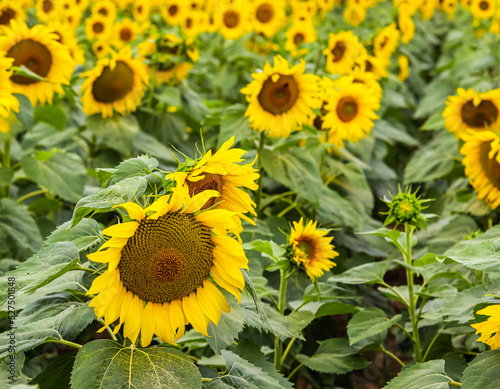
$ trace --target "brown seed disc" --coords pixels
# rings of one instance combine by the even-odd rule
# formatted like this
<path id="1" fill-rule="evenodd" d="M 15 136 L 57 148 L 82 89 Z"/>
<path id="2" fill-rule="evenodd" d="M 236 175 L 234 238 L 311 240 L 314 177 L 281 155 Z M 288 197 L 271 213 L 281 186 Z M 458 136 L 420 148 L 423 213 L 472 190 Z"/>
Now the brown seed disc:
<path id="1" fill-rule="evenodd" d="M 292 108 L 297 100 L 299 95 L 299 87 L 294 77 L 289 75 L 280 75 L 279 79 L 275 82 L 273 81 L 271 76 L 264 82 L 261 90 L 258 96 L 259 103 L 264 110 L 274 115 L 280 115 L 286 112 Z"/>
<path id="2" fill-rule="evenodd" d="M 259 22 L 263 23 L 267 23 L 273 19 L 274 13 L 274 9 L 271 5 L 267 4 L 263 4 L 257 8 L 256 17 Z"/>
<path id="3" fill-rule="evenodd" d="M 24 39 L 10 48 L 7 53 L 7 57 L 14 58 L 13 66 L 21 66 L 23 65 L 31 71 L 42 77 L 46 77 L 51 69 L 52 61 L 52 56 L 48 48 L 41 43 L 30 39 Z M 20 75 L 14 75 L 9 79 L 15 83 L 25 85 L 36 84 L 38 80 L 28 77 Z"/>
<path id="4" fill-rule="evenodd" d="M 338 103 L 336 110 L 338 116 L 340 120 L 344 122 L 348 122 L 355 118 L 357 114 L 358 110 L 358 105 L 356 101 L 351 97 L 342 97 Z"/>
<path id="5" fill-rule="evenodd" d="M 474 105 L 472 100 L 468 100 L 462 107 L 460 112 L 462 120 L 470 127 L 477 128 L 481 128 L 490 125 L 496 121 L 499 113 L 498 109 L 495 104 L 488 100 L 481 101 L 479 105 L 475 106 Z"/>
<path id="6" fill-rule="evenodd" d="M 95 100 L 102 103 L 112 103 L 123 98 L 132 90 L 134 74 L 131 68 L 124 61 L 117 61 L 114 69 L 112 70 L 108 67 L 104 68 L 102 73 L 94 82 L 92 88 L 92 94 Z"/>
<path id="7" fill-rule="evenodd" d="M 482 143 L 480 149 L 480 160 L 482 168 L 486 175 L 488 179 L 495 187 L 500 189 L 500 165 L 495 158 L 489 158 L 489 153 L 491 149 L 490 143 Z"/>
<path id="8" fill-rule="evenodd" d="M 334 58 L 333 57 L 333 62 L 337 62 L 341 60 L 342 59 L 344 55 L 346 50 L 346 46 L 344 42 L 340 41 L 338 42 L 337 42 L 333 49 L 331 51 L 332 54 Z"/>
<path id="9" fill-rule="evenodd" d="M 231 10 L 228 10 L 224 12 L 223 17 L 223 22 L 227 28 L 234 28 L 238 26 L 240 21 L 240 17 L 239 13 L 236 12 Z"/>
<path id="10" fill-rule="evenodd" d="M 223 180 L 222 175 L 218 174 L 204 173 L 205 177 L 199 181 L 193 182 L 186 180 L 187 186 L 188 184 L 189 192 L 191 197 L 203 191 L 208 190 L 214 190 L 222 194 L 223 184 Z M 221 200 L 217 197 L 211 197 L 207 202 L 201 209 L 207 209 L 211 207 Z"/>

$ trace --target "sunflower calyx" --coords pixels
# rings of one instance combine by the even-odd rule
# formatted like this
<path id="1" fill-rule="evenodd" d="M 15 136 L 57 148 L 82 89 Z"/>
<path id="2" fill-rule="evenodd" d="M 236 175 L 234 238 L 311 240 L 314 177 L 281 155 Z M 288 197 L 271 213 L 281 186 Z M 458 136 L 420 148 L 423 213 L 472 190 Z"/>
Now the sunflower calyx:
<path id="1" fill-rule="evenodd" d="M 398 194 L 395 196 L 389 193 L 391 199 L 389 200 L 385 198 L 382 200 L 389 206 L 389 211 L 385 213 L 381 213 L 387 215 L 384 225 L 395 223 L 396 225 L 403 224 L 407 224 L 422 229 L 427 229 L 426 219 L 431 215 L 422 214 L 421 211 L 428 207 L 423 204 L 431 200 L 428 199 L 422 200 L 414 193 L 410 193 L 411 188 L 407 187 L 403 193 L 399 187 Z"/>

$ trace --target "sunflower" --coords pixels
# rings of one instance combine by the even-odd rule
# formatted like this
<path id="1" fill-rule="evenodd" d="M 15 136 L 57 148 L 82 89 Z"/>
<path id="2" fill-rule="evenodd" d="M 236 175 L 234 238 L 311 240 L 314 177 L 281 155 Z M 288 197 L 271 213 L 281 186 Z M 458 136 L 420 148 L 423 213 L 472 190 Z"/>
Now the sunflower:
<path id="1" fill-rule="evenodd" d="M 390 58 L 396 49 L 398 44 L 400 33 L 395 23 L 391 23 L 391 24 L 381 30 L 374 40 L 374 50 L 375 56 L 379 57 L 383 57 Z"/>
<path id="2" fill-rule="evenodd" d="M 9 26 L 11 21 L 11 20 L 15 20 L 22 24 L 26 18 L 26 13 L 24 9 L 16 2 L 12 0 L 8 0 L 0 2 L 0 26 Z"/>
<path id="3" fill-rule="evenodd" d="M 111 117 L 113 114 L 113 109 L 122 114 L 135 111 L 143 96 L 147 85 L 149 81 L 145 64 L 138 58 L 132 58 L 130 46 L 127 46 L 118 52 L 111 51 L 111 58 L 103 58 L 98 61 L 94 69 L 80 75 L 86 78 L 80 90 L 84 93 L 82 99 L 84 111 L 89 115 L 97 113 L 101 113 L 103 117 Z"/>
<path id="4" fill-rule="evenodd" d="M 181 24 L 182 32 L 186 38 L 186 42 L 193 42 L 195 37 L 206 31 L 205 30 L 205 26 L 207 19 L 203 12 L 199 11 L 191 11 L 185 15 L 185 17 Z"/>
<path id="5" fill-rule="evenodd" d="M 134 2 L 132 12 L 134 19 L 140 22 L 141 22 L 145 21 L 149 19 L 150 11 L 150 5 L 149 1 L 143 1 L 135 3 Z"/>
<path id="6" fill-rule="evenodd" d="M 230 5 L 224 7 L 220 13 L 219 30 L 220 34 L 226 39 L 237 39 L 247 33 L 249 28 L 248 17 L 249 14 L 248 7 L 245 2 L 241 0 Z"/>
<path id="7" fill-rule="evenodd" d="M 500 304 L 488 306 L 476 312 L 477 314 L 481 315 L 490 316 L 487 320 L 483 322 L 470 325 L 476 330 L 476 334 L 482 334 L 476 341 L 482 342 L 490 346 L 494 350 L 500 347 Z"/>
<path id="8" fill-rule="evenodd" d="M 185 0 L 167 0 L 162 7 L 161 10 L 163 17 L 167 23 L 173 26 L 177 26 L 181 24 L 185 17 L 185 15 L 188 11 L 187 6 L 186 8 Z"/>
<path id="9" fill-rule="evenodd" d="M 361 57 L 362 59 L 365 71 L 366 72 L 372 73 L 377 80 L 382 78 L 387 77 L 387 69 L 390 64 L 390 60 L 385 57 L 379 57 L 368 55 L 365 58 Z"/>
<path id="10" fill-rule="evenodd" d="M 60 17 L 61 21 L 65 22 L 72 26 L 73 29 L 75 29 L 79 26 L 82 19 L 82 12 L 79 8 L 75 7 L 73 8 L 60 14 Z"/>
<path id="11" fill-rule="evenodd" d="M 328 72 L 335 74 L 344 74 L 349 72 L 352 68 L 357 57 L 367 52 L 364 47 L 359 41 L 358 37 L 353 34 L 351 30 L 346 32 L 341 32 L 337 34 L 330 34 L 329 39 L 329 45 L 323 52 L 327 57 L 327 63 L 326 68 Z"/>
<path id="12" fill-rule="evenodd" d="M 249 103 L 245 116 L 249 116 L 252 127 L 260 132 L 267 131 L 270 137 L 277 138 L 281 136 L 288 137 L 291 131 L 299 125 L 306 123 L 313 114 L 312 109 L 321 107 L 321 102 L 318 98 L 318 76 L 310 74 L 304 74 L 305 68 L 305 61 L 290 68 L 289 64 L 282 56 L 275 56 L 273 67 L 267 61 L 262 73 L 251 74 L 254 79 L 251 83 L 241 90 Z"/>
<path id="13" fill-rule="evenodd" d="M 399 12 L 398 17 L 398 25 L 401 32 L 401 41 L 405 44 L 409 43 L 413 39 L 415 32 L 415 25 L 411 16 L 404 12 Z"/>
<path id="14" fill-rule="evenodd" d="M 59 2 L 55 0 L 40 0 L 36 2 L 36 16 L 40 22 L 47 22 L 52 19 L 57 17 L 59 10 Z"/>
<path id="15" fill-rule="evenodd" d="M 267 37 L 272 37 L 286 24 L 285 3 L 283 0 L 255 0 L 251 6 L 250 12 L 252 25 L 255 32 L 260 33 Z"/>
<path id="16" fill-rule="evenodd" d="M 121 22 L 114 24 L 113 29 L 113 36 L 114 38 L 113 43 L 116 48 L 121 48 L 126 45 L 127 45 L 136 40 L 141 30 L 137 22 L 135 22 L 128 18 L 124 18 Z"/>
<path id="17" fill-rule="evenodd" d="M 423 0 L 420 6 L 420 10 L 422 14 L 423 19 L 426 20 L 430 20 L 433 16 L 436 3 L 436 1 L 434 0 Z"/>
<path id="18" fill-rule="evenodd" d="M 97 42 L 96 40 L 92 46 L 92 51 L 97 58 L 102 58 L 108 54 L 110 52 L 111 48 L 107 42 L 98 40 Z"/>
<path id="19" fill-rule="evenodd" d="M 483 131 L 464 136 L 465 143 L 460 151 L 465 156 L 462 162 L 465 167 L 465 173 L 468 177 L 471 185 L 478 194 L 478 199 L 485 199 L 486 203 L 494 210 L 500 205 L 500 137 L 496 134 L 490 131 Z"/>
<path id="20" fill-rule="evenodd" d="M 374 73 L 366 71 L 365 67 L 357 66 L 348 75 L 351 76 L 354 83 L 359 83 L 363 85 L 367 88 L 372 90 L 372 94 L 379 99 L 383 98 L 382 97 L 382 88 Z M 334 90 L 334 88 L 330 88 L 330 90 Z"/>
<path id="21" fill-rule="evenodd" d="M 247 193 L 239 188 L 246 188 L 252 190 L 257 190 L 258 186 L 255 182 L 259 177 L 258 171 L 252 167 L 253 163 L 242 165 L 239 164 L 245 160 L 241 158 L 246 152 L 245 150 L 236 148 L 229 150 L 234 142 L 234 136 L 222 145 L 218 151 L 213 154 L 210 150 L 193 166 L 186 167 L 175 173 L 166 176 L 168 178 L 175 179 L 178 185 L 183 185 L 185 189 L 189 191 L 190 196 L 194 196 L 206 190 L 215 190 L 221 195 L 220 198 L 213 198 L 209 200 L 202 207 L 203 210 L 214 206 L 219 209 L 224 209 L 239 214 L 235 217 L 243 218 L 253 224 L 255 223 L 242 214 L 249 213 L 256 215 L 255 209 L 255 204 Z"/>
<path id="22" fill-rule="evenodd" d="M 78 43 L 78 41 L 74 31 L 69 24 L 57 20 L 50 22 L 49 26 L 57 36 L 57 41 L 63 45 L 68 48 L 71 56 L 76 64 L 84 64 L 85 62 L 83 51 Z"/>
<path id="23" fill-rule="evenodd" d="M 14 89 L 9 80 L 13 73 L 9 69 L 13 63 L 13 59 L 6 57 L 4 52 L 0 52 L 0 85 L 3 85 L 0 89 L 0 132 L 9 132 L 10 126 L 6 120 L 9 116 L 11 111 L 19 112 L 19 103 L 13 94 Z"/>
<path id="24" fill-rule="evenodd" d="M 64 93 L 61 84 L 69 84 L 69 80 L 74 68 L 74 63 L 68 49 L 56 41 L 57 37 L 48 26 L 37 25 L 30 29 L 25 25 L 12 20 L 10 29 L 4 29 L 5 35 L 0 36 L 0 51 L 6 52 L 6 56 L 14 59 L 13 66 L 24 66 L 41 77 L 45 78 L 47 82 L 40 81 L 23 75 L 14 75 L 9 78 L 15 93 L 25 94 L 34 106 L 39 102 L 43 104 L 47 102 L 51 104 L 54 92 Z"/>
<path id="25" fill-rule="evenodd" d="M 337 264 L 329 260 L 339 255 L 334 249 L 334 247 L 331 243 L 333 237 L 325 237 L 328 231 L 317 229 L 317 222 L 307 221 L 307 225 L 301 217 L 299 222 L 293 222 L 293 227 L 290 236 L 290 244 L 293 249 L 293 260 L 299 265 L 303 265 L 306 272 L 310 279 L 314 282 L 317 277 L 321 277 L 325 271 L 329 270 Z"/>
<path id="26" fill-rule="evenodd" d="M 113 21 L 107 18 L 100 15 L 95 14 L 85 20 L 85 32 L 89 40 L 97 39 L 98 40 L 106 40 L 111 35 L 112 29 L 112 23 Z"/>
<path id="27" fill-rule="evenodd" d="M 312 43 L 316 41 L 317 37 L 317 33 L 313 23 L 304 23 L 295 23 L 287 30 L 286 35 L 287 39 L 285 45 L 285 50 L 290 51 L 292 56 L 295 57 L 307 54 L 308 50 L 307 48 L 298 49 L 303 44 Z"/>
<path id="28" fill-rule="evenodd" d="M 409 75 L 409 64 L 408 57 L 404 55 L 399 55 L 398 58 L 399 72 L 398 77 L 400 81 L 405 81 L 406 79 Z"/>
<path id="29" fill-rule="evenodd" d="M 477 93 L 470 89 L 466 91 L 460 87 L 457 91 L 458 96 L 449 96 L 443 115 L 445 119 L 445 125 L 447 129 L 458 137 L 462 137 L 465 133 L 481 131 L 488 129 L 498 129 L 500 122 L 499 107 L 500 109 L 500 89 L 493 90 L 485 93 Z"/>
<path id="30" fill-rule="evenodd" d="M 470 10 L 474 18 L 479 19 L 486 19 L 490 18 L 495 15 L 495 7 L 496 5 L 494 0 L 472 0 L 471 6 Z"/>
<path id="31" fill-rule="evenodd" d="M 365 19 L 366 15 L 366 10 L 363 6 L 355 4 L 350 4 L 344 11 L 343 15 L 346 22 L 354 26 L 357 26 Z"/>
<path id="32" fill-rule="evenodd" d="M 374 124 L 372 120 L 379 119 L 375 112 L 380 107 L 380 99 L 371 92 L 373 91 L 360 83 L 355 83 L 352 77 L 343 77 L 335 82 L 336 89 L 332 91 L 329 97 L 328 103 L 325 108 L 328 112 L 324 117 L 324 127 L 329 129 L 328 135 L 329 139 L 329 143 L 343 147 L 345 140 L 356 142 L 365 137 L 371 130 Z"/>
<path id="33" fill-rule="evenodd" d="M 174 188 L 171 196 L 162 196 L 145 209 L 134 203 L 126 203 L 119 206 L 128 212 L 129 218 L 135 220 L 114 225 L 104 230 L 103 234 L 111 237 L 96 253 L 87 255 L 90 260 L 108 264 L 107 270 L 94 280 L 87 294 L 97 294 L 90 303 L 98 318 L 104 317 L 105 327 L 120 319 L 115 329 L 115 334 L 124 324 L 123 335 L 135 343 L 140 332 L 142 347 L 149 346 L 154 333 L 164 342 L 173 343 L 183 336 L 186 324 L 190 323 L 195 330 L 206 336 L 210 321 L 217 325 L 223 311 L 227 313 L 231 310 L 217 284 L 241 300 L 240 289 L 244 288 L 244 280 L 240 268 L 248 269 L 246 257 L 241 245 L 227 234 L 227 230 L 233 228 L 232 212 L 224 210 L 201 210 L 201 206 L 209 199 L 219 195 L 216 191 L 205 191 L 191 198 L 182 187 Z"/>
<path id="34" fill-rule="evenodd" d="M 107 18 L 114 22 L 116 20 L 117 12 L 117 8 L 115 4 L 111 1 L 109 0 L 100 0 L 96 2 L 95 2 L 91 9 L 93 15 L 98 15 L 104 18 Z"/>

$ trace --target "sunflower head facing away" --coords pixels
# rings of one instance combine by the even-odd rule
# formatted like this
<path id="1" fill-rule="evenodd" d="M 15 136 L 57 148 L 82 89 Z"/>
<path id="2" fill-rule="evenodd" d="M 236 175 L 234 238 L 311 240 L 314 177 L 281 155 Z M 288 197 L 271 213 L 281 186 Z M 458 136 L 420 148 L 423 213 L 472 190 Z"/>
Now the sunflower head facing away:
<path id="1" fill-rule="evenodd" d="M 241 268 L 247 268 L 247 260 L 241 245 L 233 238 L 227 235 L 227 231 L 235 227 L 231 212 L 226 210 L 201 210 L 202 205 L 211 198 L 220 195 L 215 191 L 208 190 L 191 197 L 183 187 L 177 186 L 171 195 L 162 196 L 145 209 L 135 203 L 127 203 L 120 205 L 132 220 L 111 226 L 103 231 L 104 235 L 111 237 L 97 252 L 87 255 L 91 261 L 108 264 L 107 270 L 95 279 L 87 294 L 96 294 L 90 304 L 98 318 L 104 318 L 106 328 L 119 319 L 115 334 L 124 325 L 124 336 L 135 342 L 140 332 L 142 347 L 149 346 L 154 333 L 164 342 L 173 343 L 183 336 L 186 324 L 190 323 L 196 331 L 208 337 L 207 328 L 210 322 L 217 324 L 223 311 L 228 313 L 231 309 L 216 284 L 241 300 L 240 290 L 245 287 Z"/>
<path id="2" fill-rule="evenodd" d="M 482 131 L 489 129 L 494 130 L 498 129 L 500 122 L 500 89 L 493 90 L 485 93 L 477 93 L 470 89 L 466 91 L 460 87 L 457 92 L 459 96 L 449 96 L 443 115 L 445 119 L 445 125 L 449 131 L 453 133 L 458 137 L 462 137 L 468 133 Z"/>
<path id="3" fill-rule="evenodd" d="M 89 115 L 97 113 L 101 113 L 103 117 L 111 117 L 113 114 L 113 109 L 122 114 L 135 111 L 143 96 L 147 85 L 149 81 L 145 64 L 139 58 L 132 58 L 130 46 L 126 46 L 119 52 L 110 51 L 112 58 L 103 58 L 98 61 L 94 69 L 80 75 L 87 78 L 82 85 L 83 98 L 82 99 L 84 111 Z"/>
<path id="4" fill-rule="evenodd" d="M 462 162 L 465 167 L 465 173 L 468 178 L 471 185 L 478 194 L 478 199 L 484 199 L 491 209 L 496 209 L 500 204 L 500 137 L 496 134 L 490 131 L 483 131 L 470 134 L 464 137 L 465 143 L 460 151 L 465 156 Z"/>
<path id="5" fill-rule="evenodd" d="M 22 75 L 15 74 L 10 77 L 10 81 L 13 88 L 13 93 L 25 94 L 34 106 L 38 103 L 51 103 L 54 93 L 63 93 L 62 84 L 69 84 L 69 80 L 74 68 L 74 62 L 67 47 L 58 42 L 58 37 L 48 26 L 37 25 L 30 29 L 23 23 L 18 23 L 13 19 L 10 28 L 3 29 L 4 35 L 0 36 L 0 51 L 6 52 L 6 56 L 12 58 L 14 66 L 24 66 L 41 77 L 45 78 L 47 82 Z"/>
<path id="6" fill-rule="evenodd" d="M 305 68 L 305 61 L 291 67 L 287 61 L 281 56 L 275 56 L 273 67 L 267 62 L 262 72 L 252 74 L 254 80 L 240 91 L 245 95 L 249 104 L 245 115 L 249 117 L 252 127 L 261 132 L 266 131 L 272 138 L 288 137 L 291 131 L 301 124 L 306 123 L 313 114 L 313 108 L 321 107 L 321 101 L 318 97 L 319 78 L 311 74 L 304 74 Z"/>
<path id="7" fill-rule="evenodd" d="M 321 230 L 317 229 L 317 222 L 309 221 L 305 223 L 302 217 L 299 222 L 293 222 L 293 227 L 290 236 L 290 245 L 293 251 L 292 260 L 298 265 L 303 267 L 310 279 L 314 282 L 317 277 L 321 277 L 325 271 L 328 271 L 337 264 L 329 260 L 339 255 L 334 249 L 335 248 L 331 243 L 333 237 L 326 237 L 328 230 Z"/>

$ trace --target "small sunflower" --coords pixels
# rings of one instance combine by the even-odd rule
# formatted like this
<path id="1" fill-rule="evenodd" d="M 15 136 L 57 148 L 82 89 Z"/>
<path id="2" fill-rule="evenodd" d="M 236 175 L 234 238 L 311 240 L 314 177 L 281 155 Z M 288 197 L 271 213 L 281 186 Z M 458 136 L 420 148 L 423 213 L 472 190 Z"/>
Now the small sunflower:
<path id="1" fill-rule="evenodd" d="M 107 40 L 112 32 L 112 20 L 97 14 L 95 14 L 85 20 L 85 32 L 89 40 L 97 39 L 98 40 Z"/>
<path id="2" fill-rule="evenodd" d="M 301 217 L 299 222 L 293 222 L 293 227 L 290 236 L 290 244 L 293 250 L 293 255 L 292 259 L 299 265 L 303 265 L 306 272 L 310 279 L 314 282 L 317 277 L 321 277 L 325 271 L 329 271 L 336 264 L 330 260 L 340 255 L 332 249 L 336 248 L 331 244 L 333 237 L 325 237 L 328 231 L 317 229 L 317 222 L 307 221 L 307 225 Z"/>
<path id="3" fill-rule="evenodd" d="M 0 85 L 3 85 L 0 89 L 0 132 L 9 132 L 10 126 L 6 120 L 8 118 L 11 111 L 19 112 L 19 102 L 13 94 L 14 89 L 9 80 L 13 73 L 9 70 L 14 59 L 6 57 L 4 52 L 0 52 Z"/>
<path id="4" fill-rule="evenodd" d="M 145 209 L 134 203 L 126 203 L 119 206 L 128 212 L 130 218 L 135 220 L 114 225 L 104 230 L 103 234 L 111 237 L 96 253 L 87 255 L 91 261 L 108 264 L 107 270 L 94 280 L 87 294 L 96 294 L 88 306 L 94 307 L 96 316 L 105 320 L 105 328 L 119 319 L 115 332 L 123 325 L 123 335 L 135 344 L 140 332 L 142 347 L 149 346 L 154 333 L 164 342 L 173 343 L 183 336 L 186 324 L 191 323 L 195 330 L 206 336 L 209 323 L 217 324 L 223 311 L 228 313 L 231 309 L 216 284 L 241 300 L 240 290 L 245 284 L 240 268 L 248 268 L 245 254 L 240 243 L 226 234 L 227 230 L 235 227 L 231 212 L 224 210 L 201 210 L 201 206 L 209 199 L 220 194 L 214 191 L 205 191 L 191 198 L 182 187 L 176 187 L 171 196 L 162 196 Z"/>
<path id="5" fill-rule="evenodd" d="M 250 14 L 254 32 L 260 33 L 267 37 L 272 37 L 286 24 L 285 3 L 283 0 L 255 0 L 251 6 Z"/>
<path id="6" fill-rule="evenodd" d="M 354 26 L 358 26 L 361 22 L 363 22 L 366 16 L 366 9 L 364 6 L 355 4 L 350 4 L 344 11 L 343 15 L 346 22 Z"/>
<path id="7" fill-rule="evenodd" d="M 167 23 L 173 26 L 179 26 L 185 18 L 185 14 L 189 11 L 187 8 L 185 0 L 166 0 L 162 6 L 161 11 L 163 17 Z"/>
<path id="8" fill-rule="evenodd" d="M 476 312 L 481 315 L 489 316 L 487 320 L 483 322 L 470 325 L 476 330 L 476 334 L 482 334 L 476 341 L 482 342 L 490 346 L 494 351 L 500 347 L 500 304 L 488 306 Z"/>
<path id="9" fill-rule="evenodd" d="M 202 11 L 191 11 L 185 15 L 184 19 L 181 23 L 181 28 L 187 42 L 193 42 L 194 38 L 204 32 L 205 32 L 205 26 L 207 19 Z"/>
<path id="10" fill-rule="evenodd" d="M 343 77 L 335 82 L 336 89 L 332 91 L 329 97 L 328 103 L 325 108 L 329 112 L 324 116 L 323 123 L 323 127 L 329 128 L 328 137 L 328 142 L 343 148 L 345 140 L 356 142 L 365 137 L 371 130 L 374 124 L 373 121 L 379 117 L 374 113 L 380 107 L 380 101 L 379 97 L 373 94 L 372 90 L 360 83 L 355 83 L 352 77 Z"/>
<path id="11" fill-rule="evenodd" d="M 383 57 L 390 58 L 396 49 L 398 45 L 400 33 L 395 23 L 392 23 L 380 31 L 374 40 L 374 52 L 377 57 Z"/>
<path id="12" fill-rule="evenodd" d="M 104 57 L 110 52 L 111 48 L 107 42 L 98 40 L 97 42 L 96 40 L 92 46 L 92 51 L 97 58 L 102 58 Z"/>
<path id="13" fill-rule="evenodd" d="M 146 87 L 149 82 L 146 67 L 140 59 L 133 58 L 129 45 L 118 52 L 111 52 L 111 58 L 103 58 L 98 61 L 94 69 L 80 75 L 86 78 L 81 89 L 83 93 L 82 101 L 84 111 L 89 115 L 97 113 L 101 113 L 103 117 L 111 117 L 113 114 L 113 109 L 122 114 L 135 111 L 141 100 L 144 94 Z"/>
<path id="14" fill-rule="evenodd" d="M 317 33 L 313 23 L 295 23 L 287 30 L 286 35 L 287 39 L 285 45 L 285 50 L 290 51 L 292 56 L 295 57 L 307 54 L 308 50 L 307 48 L 299 48 L 303 44 L 312 43 L 316 41 L 317 37 Z"/>
<path id="15" fill-rule="evenodd" d="M 318 76 L 310 74 L 304 74 L 305 68 L 305 61 L 292 67 L 282 56 L 275 56 L 273 67 L 267 61 L 262 73 L 251 74 L 254 79 L 251 83 L 241 90 L 249 103 L 245 116 L 249 116 L 252 127 L 260 132 L 267 131 L 272 138 L 287 137 L 299 125 L 306 123 L 313 114 L 312 109 L 321 107 L 321 102 L 318 98 Z"/>
<path id="16" fill-rule="evenodd" d="M 113 29 L 114 45 L 116 48 L 120 48 L 133 42 L 136 40 L 141 30 L 137 22 L 135 22 L 128 18 L 124 18 L 121 22 L 114 24 Z"/>
<path id="17" fill-rule="evenodd" d="M 443 112 L 446 128 L 458 137 L 462 137 L 465 133 L 481 131 L 488 129 L 498 129 L 500 122 L 500 89 L 478 94 L 471 89 L 465 90 L 461 88 L 457 90 L 458 96 L 449 96 L 446 106 Z"/>
<path id="18" fill-rule="evenodd" d="M 248 7 L 244 1 L 239 1 L 232 4 L 228 5 L 223 8 L 220 13 L 219 32 L 225 39 L 237 39 L 247 33 L 249 29 Z"/>
<path id="19" fill-rule="evenodd" d="M 408 57 L 404 55 L 399 55 L 398 58 L 399 72 L 398 77 L 400 81 L 405 81 L 409 75 L 409 64 Z"/>
<path id="20" fill-rule="evenodd" d="M 24 9 L 18 3 L 13 0 L 9 0 L 0 2 L 0 26 L 9 26 L 11 21 L 15 20 L 20 23 L 24 22 L 26 18 L 26 13 Z"/>
<path id="21" fill-rule="evenodd" d="M 374 74 L 375 79 L 379 80 L 382 78 L 387 77 L 387 70 L 390 64 L 390 60 L 385 57 L 379 57 L 368 55 L 365 58 L 361 57 L 362 59 L 365 71 Z"/>
<path id="22" fill-rule="evenodd" d="M 323 52 L 327 57 L 327 63 L 326 67 L 327 71 L 333 74 L 346 74 L 351 70 L 357 57 L 367 52 L 364 47 L 359 41 L 358 37 L 353 34 L 351 30 L 346 32 L 341 32 L 337 34 L 330 34 L 329 39 L 329 45 Z"/>
<path id="23" fill-rule="evenodd" d="M 98 15 L 101 17 L 109 19 L 113 22 L 116 20 L 117 12 L 117 8 L 115 4 L 111 1 L 109 0 L 100 0 L 96 2 L 95 2 L 93 6 L 92 7 L 92 14 L 94 15 Z"/>
<path id="24" fill-rule="evenodd" d="M 494 0 L 472 0 L 471 6 L 470 10 L 474 18 L 481 19 L 488 19 L 495 15 L 495 11 L 496 5 Z"/>
<path id="25" fill-rule="evenodd" d="M 420 10 L 423 18 L 425 20 L 430 20 L 434 14 L 435 7 L 436 5 L 436 1 L 434 0 L 423 0 L 420 6 Z"/>
<path id="26" fill-rule="evenodd" d="M 471 185 L 478 194 L 478 199 L 485 199 L 486 203 L 494 210 L 500 205 L 500 137 L 491 131 L 483 131 L 471 134 L 464 137 L 465 143 L 460 151 L 464 156 L 462 163 L 465 167 L 465 173 L 468 177 Z"/>
<path id="27" fill-rule="evenodd" d="M 141 22 L 145 21 L 149 19 L 150 11 L 150 5 L 149 1 L 141 1 L 143 2 L 138 2 L 133 4 L 133 6 L 132 13 L 135 20 Z"/>
<path id="28" fill-rule="evenodd" d="M 201 208 L 205 209 L 213 207 L 234 212 L 240 217 L 254 224 L 255 223 L 242 214 L 249 213 L 255 215 L 255 204 L 247 193 L 239 188 L 246 188 L 252 190 L 257 190 L 258 186 L 255 182 L 259 177 L 258 171 L 252 167 L 253 163 L 243 165 L 239 164 L 245 160 L 241 158 L 246 152 L 245 150 L 236 148 L 230 149 L 234 142 L 234 136 L 222 145 L 218 151 L 212 154 L 211 149 L 202 157 L 196 165 L 190 167 L 186 167 L 175 173 L 168 175 L 167 178 L 175 179 L 178 185 L 183 185 L 189 192 L 190 196 L 194 196 L 206 190 L 215 190 L 222 196 L 219 198 L 213 198 L 209 200 Z"/>
<path id="29" fill-rule="evenodd" d="M 14 75 L 9 78 L 15 93 L 25 94 L 34 106 L 38 103 L 52 103 L 53 93 L 64 93 L 61 84 L 69 84 L 69 80 L 74 68 L 74 62 L 71 57 L 69 50 L 57 41 L 57 35 L 48 27 L 41 25 L 37 25 L 30 29 L 25 25 L 12 20 L 10 29 L 4 29 L 5 35 L 0 36 L 0 51 L 6 52 L 6 56 L 14 59 L 13 66 L 24 66 L 41 77 L 45 78 L 47 82 L 41 81 L 21 75 Z"/>
<path id="30" fill-rule="evenodd" d="M 57 17 L 60 10 L 59 2 L 55 0 L 40 0 L 36 2 L 36 16 L 40 22 L 47 22 L 52 19 Z"/>

